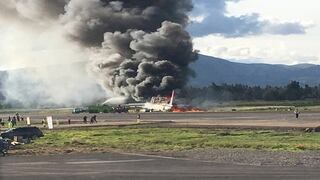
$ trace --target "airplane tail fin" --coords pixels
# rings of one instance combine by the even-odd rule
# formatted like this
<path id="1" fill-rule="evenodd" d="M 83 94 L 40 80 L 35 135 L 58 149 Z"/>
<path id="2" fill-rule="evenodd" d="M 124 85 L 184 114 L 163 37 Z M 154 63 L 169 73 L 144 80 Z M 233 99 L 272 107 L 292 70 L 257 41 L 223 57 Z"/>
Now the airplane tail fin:
<path id="1" fill-rule="evenodd" d="M 175 91 L 173 89 L 172 93 L 169 104 L 171 106 L 173 106 L 173 104 L 175 96 Z"/>

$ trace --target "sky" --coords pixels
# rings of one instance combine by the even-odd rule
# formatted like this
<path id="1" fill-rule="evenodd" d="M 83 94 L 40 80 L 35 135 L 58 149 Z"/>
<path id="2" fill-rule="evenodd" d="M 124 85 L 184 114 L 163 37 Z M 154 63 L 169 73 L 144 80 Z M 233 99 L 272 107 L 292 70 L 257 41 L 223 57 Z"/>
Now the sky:
<path id="1" fill-rule="evenodd" d="M 320 2 L 316 0 L 266 0 L 268 1 L 255 0 L 194 0 L 195 8 L 190 16 L 193 23 L 187 28 L 193 37 L 194 44 L 196 49 L 200 50 L 200 53 L 226 59 L 237 62 L 252 63 L 286 64 L 290 65 L 304 63 L 320 64 L 320 29 L 319 25 L 320 21 L 320 13 L 317 8 L 320 7 Z"/>
<path id="2" fill-rule="evenodd" d="M 0 0 L 0 70 L 16 69 L 30 67 L 43 67 L 41 68 L 28 68 L 32 73 L 26 74 L 15 71 L 8 71 L 9 75 L 4 85 L 6 100 L 10 102 L 20 102 L 27 107 L 36 104 L 40 98 L 45 101 L 37 104 L 46 105 L 56 104 L 63 105 L 88 104 L 102 97 L 111 97 L 129 92 L 132 98 L 137 88 L 148 87 L 151 82 L 159 77 L 151 79 L 148 63 L 143 66 L 131 62 L 129 57 L 136 52 L 134 56 L 142 62 L 149 58 L 156 75 L 163 76 L 162 72 L 169 72 L 166 68 L 175 70 L 177 66 L 170 64 L 163 66 L 164 60 L 184 60 L 183 67 L 188 62 L 185 56 L 190 56 L 189 60 L 193 60 L 193 55 L 189 39 L 183 28 L 191 35 L 195 50 L 203 54 L 225 59 L 236 62 L 253 63 L 285 64 L 289 65 L 305 63 L 320 64 L 320 13 L 317 8 L 320 7 L 320 1 L 312 0 L 183 0 L 164 0 L 159 3 L 155 0 L 136 1 L 126 6 L 119 1 L 112 2 L 106 6 L 99 0 Z M 162 90 L 169 84 L 175 84 L 171 77 L 165 76 L 157 86 Z M 119 79 L 111 78 L 116 74 L 132 76 L 143 71 L 143 76 L 137 76 L 139 82 L 121 75 Z M 159 64 L 152 61 L 160 59 L 160 54 L 167 51 L 170 58 L 161 59 Z M 164 25 L 155 32 L 136 31 L 160 27 L 160 23 Z M 87 63 L 72 63 L 78 61 L 83 62 L 88 61 L 90 65 L 80 68 L 75 65 Z M 169 19 L 181 25 L 161 21 Z M 148 2 L 153 5 L 144 7 Z M 102 87 L 96 87 L 97 81 Z M 135 87 L 129 87 L 125 84 L 131 84 Z M 192 1 L 194 8 L 190 10 Z M 49 70 L 54 67 L 60 67 L 53 70 Z M 178 51 L 176 47 L 183 47 Z M 131 4 L 135 10 L 130 9 Z M 136 67 L 144 69 L 139 71 Z"/>
<path id="3" fill-rule="evenodd" d="M 199 50 L 203 54 L 227 59 L 235 62 L 254 63 L 286 64 L 290 65 L 302 63 L 307 63 L 320 64 L 320 53 L 319 49 L 320 45 L 320 13 L 317 8 L 320 7 L 320 1 L 314 0 L 240 0 L 193 0 L 194 4 L 194 9 L 189 15 L 191 24 L 187 28 L 193 39 L 195 49 Z M 0 20 L 0 70 L 9 69 L 15 69 L 33 65 L 39 66 L 51 64 L 59 64 L 72 61 L 83 61 L 88 59 L 88 55 L 84 49 L 69 41 L 63 36 L 63 32 L 59 32 L 62 27 L 53 25 L 29 26 L 22 26 L 23 23 L 12 20 L 8 12 L 3 11 Z M 40 19 L 37 14 L 27 11 L 33 7 L 18 7 L 21 14 Z M 5 1 L 1 1 L 0 6 L 5 5 Z M 43 29 L 43 27 L 51 27 L 47 29 Z"/>

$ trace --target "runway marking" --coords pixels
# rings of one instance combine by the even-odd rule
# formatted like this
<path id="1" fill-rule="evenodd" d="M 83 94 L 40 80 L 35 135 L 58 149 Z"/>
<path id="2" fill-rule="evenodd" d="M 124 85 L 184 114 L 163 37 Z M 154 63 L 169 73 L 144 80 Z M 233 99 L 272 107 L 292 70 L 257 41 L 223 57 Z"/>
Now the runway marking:
<path id="1" fill-rule="evenodd" d="M 144 154 L 132 153 L 119 153 L 125 155 L 137 156 L 146 157 L 150 157 L 164 159 L 178 160 L 182 160 L 189 161 L 193 159 L 185 158 L 179 158 L 166 156 L 156 155 L 148 155 Z"/>
<path id="2" fill-rule="evenodd" d="M 210 117 L 200 118 L 200 120 L 237 120 L 241 119 L 239 120 L 246 119 L 251 120 L 260 119 L 260 117 L 251 117 L 247 116 L 249 117 Z"/>
<path id="3" fill-rule="evenodd" d="M 87 161 L 71 162 L 66 162 L 66 164 L 76 165 L 79 164 L 101 164 L 116 163 L 126 163 L 139 162 L 143 162 L 154 161 L 154 159 L 139 159 L 135 160 L 121 160 L 105 161 Z"/>
<path id="4" fill-rule="evenodd" d="M 5 174 L 4 175 L 4 176 L 13 177 L 22 177 L 31 176 L 48 175 L 56 175 L 61 176 L 66 175 L 70 175 L 70 172 L 53 172 L 35 171 L 31 171 L 17 172 L 16 170 Z M 103 172 L 99 171 L 87 171 L 85 172 L 72 172 L 72 175 L 89 175 L 100 174 Z"/>
<path id="5" fill-rule="evenodd" d="M 57 164 L 59 163 L 53 162 L 23 162 L 21 163 L 8 163 L 5 165 L 52 165 Z"/>
<path id="6" fill-rule="evenodd" d="M 67 164 L 71 165 L 86 164 L 100 164 L 117 163 L 122 163 L 145 162 L 154 161 L 154 159 L 137 159 L 135 160 L 120 160 L 102 161 L 95 160 L 89 161 L 74 161 L 70 162 L 70 161 L 64 163 Z M 30 166 L 35 165 L 56 165 L 60 163 L 52 162 L 22 162 L 20 163 L 8 163 L 5 165 L 12 166 L 22 166 L 26 165 Z"/>

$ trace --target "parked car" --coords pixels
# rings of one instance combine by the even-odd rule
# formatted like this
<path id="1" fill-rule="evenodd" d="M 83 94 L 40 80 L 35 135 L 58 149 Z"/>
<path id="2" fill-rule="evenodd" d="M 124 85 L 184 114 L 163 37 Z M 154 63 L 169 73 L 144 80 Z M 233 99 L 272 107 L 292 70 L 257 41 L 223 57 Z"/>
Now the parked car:
<path id="1" fill-rule="evenodd" d="M 21 137 L 24 139 L 32 139 L 42 137 L 44 136 L 42 132 L 39 128 L 35 127 L 20 127 L 16 128 L 10 129 L 2 133 L 1 132 L 1 137 L 5 139 L 9 139 L 13 140 L 14 138 L 14 136 Z"/>

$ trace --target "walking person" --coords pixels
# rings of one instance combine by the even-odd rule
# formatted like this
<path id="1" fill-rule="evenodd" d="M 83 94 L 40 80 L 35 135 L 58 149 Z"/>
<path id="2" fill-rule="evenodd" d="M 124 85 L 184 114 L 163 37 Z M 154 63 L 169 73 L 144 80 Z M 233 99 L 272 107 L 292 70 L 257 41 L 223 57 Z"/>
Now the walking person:
<path id="1" fill-rule="evenodd" d="M 86 124 L 87 124 L 87 116 L 84 116 L 83 119 L 83 123 Z"/>
<path id="2" fill-rule="evenodd" d="M 96 123 L 97 123 L 97 116 L 95 114 L 93 117 L 93 122 Z"/>
<path id="3" fill-rule="evenodd" d="M 97 119 L 95 118 L 98 116 L 95 115 L 91 117 L 90 122 L 91 124 L 96 123 L 97 123 Z"/>
<path id="4" fill-rule="evenodd" d="M 17 120 L 15 116 L 11 119 L 12 128 L 13 127 L 17 126 Z"/>

